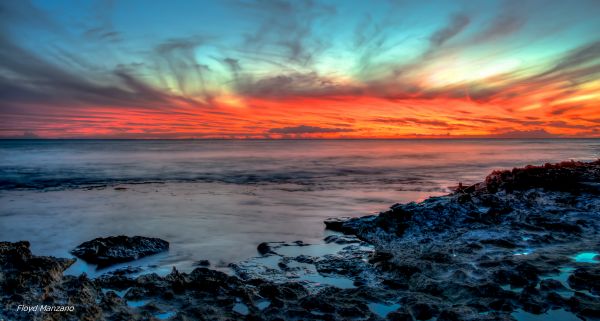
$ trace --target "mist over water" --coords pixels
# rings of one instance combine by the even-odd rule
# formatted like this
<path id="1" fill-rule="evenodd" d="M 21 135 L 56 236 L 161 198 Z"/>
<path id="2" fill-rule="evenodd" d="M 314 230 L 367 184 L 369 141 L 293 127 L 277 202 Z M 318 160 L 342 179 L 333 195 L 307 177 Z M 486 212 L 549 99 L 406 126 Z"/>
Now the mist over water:
<path id="1" fill-rule="evenodd" d="M 161 237 L 171 242 L 171 252 L 147 261 L 166 268 L 175 265 L 185 268 L 196 260 L 207 259 L 220 265 L 254 256 L 256 245 L 263 241 L 292 241 L 319 242 L 325 234 L 323 220 L 332 216 L 360 216 L 384 210 L 396 202 L 418 201 L 428 197 L 447 193 L 450 186 L 479 182 L 492 170 L 567 160 L 593 160 L 600 157 L 600 140 L 344 140 L 254 141 L 185 141 L 35 140 L 0 141 L 0 233 L 3 241 L 30 240 L 35 253 L 64 256 L 77 244 L 96 237 L 121 234 Z"/>

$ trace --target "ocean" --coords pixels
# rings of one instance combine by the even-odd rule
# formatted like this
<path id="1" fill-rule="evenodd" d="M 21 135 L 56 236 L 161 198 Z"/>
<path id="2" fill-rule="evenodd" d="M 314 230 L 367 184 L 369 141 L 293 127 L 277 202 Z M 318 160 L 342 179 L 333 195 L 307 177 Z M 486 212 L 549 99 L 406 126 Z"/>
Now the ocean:
<path id="1" fill-rule="evenodd" d="M 166 272 L 173 266 L 189 271 L 196 260 L 207 259 L 217 268 L 225 268 L 227 264 L 257 255 L 256 246 L 263 241 L 301 241 L 318 244 L 328 232 L 324 230 L 323 220 L 329 217 L 360 216 L 381 212 L 397 202 L 409 202 L 447 193 L 460 182 L 466 185 L 482 181 L 492 170 L 567 160 L 591 161 L 600 158 L 600 139 L 516 140 L 474 140 L 194 140 L 0 140 L 0 239 L 6 241 L 30 240 L 34 254 L 68 257 L 70 250 L 82 242 L 98 237 L 123 234 L 159 237 L 171 242 L 170 252 L 134 262 L 151 270 Z M 80 261 L 71 269 L 71 273 L 99 273 Z"/>

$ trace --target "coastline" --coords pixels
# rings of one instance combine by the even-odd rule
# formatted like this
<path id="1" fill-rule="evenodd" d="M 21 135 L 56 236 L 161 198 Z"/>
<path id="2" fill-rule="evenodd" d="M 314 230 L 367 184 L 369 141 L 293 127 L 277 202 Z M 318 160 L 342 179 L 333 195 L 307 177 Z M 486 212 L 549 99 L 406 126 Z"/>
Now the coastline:
<path id="1" fill-rule="evenodd" d="M 460 188 L 449 195 L 429 198 L 423 202 L 393 205 L 389 211 L 367 217 L 326 221 L 327 228 L 342 233 L 329 235 L 322 246 L 299 243 L 269 243 L 264 245 L 263 256 L 230 265 L 233 275 L 201 266 L 188 274 L 174 270 L 168 275 L 147 274 L 131 278 L 127 272 L 108 274 L 92 279 L 83 274 L 79 276 L 63 276 L 64 272 L 75 260 L 33 256 L 27 243 L 0 243 L 2 259 L 2 316 L 8 320 L 41 320 L 49 316 L 54 320 L 193 320 L 197 319 L 218 320 L 297 320 L 306 319 L 343 320 L 351 317 L 366 320 L 513 320 L 518 313 L 541 315 L 577 316 L 589 320 L 600 317 L 599 253 L 600 213 L 600 160 L 592 163 L 571 162 L 491 173 L 482 183 Z M 75 311 L 46 314 L 18 311 L 18 304 L 31 306 L 48 305 L 73 306 Z"/>

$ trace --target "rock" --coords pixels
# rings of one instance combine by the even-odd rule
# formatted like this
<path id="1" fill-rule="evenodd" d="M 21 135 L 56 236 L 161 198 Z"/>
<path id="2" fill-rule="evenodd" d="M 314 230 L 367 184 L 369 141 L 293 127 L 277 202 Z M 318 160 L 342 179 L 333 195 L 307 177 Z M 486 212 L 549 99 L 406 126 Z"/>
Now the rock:
<path id="1" fill-rule="evenodd" d="M 570 287 L 576 290 L 587 290 L 597 295 L 600 295 L 600 267 L 587 267 L 585 268 L 580 268 L 576 270 L 569 276 L 568 281 Z"/>
<path id="2" fill-rule="evenodd" d="M 262 255 L 271 254 L 275 254 L 268 242 L 261 242 L 257 247 L 257 251 Z"/>
<path id="3" fill-rule="evenodd" d="M 568 305 L 573 312 L 584 318 L 582 319 L 596 320 L 600 319 L 600 301 L 595 297 L 593 297 L 581 292 L 575 292 L 572 297 L 568 299 Z"/>
<path id="4" fill-rule="evenodd" d="M 195 266 L 206 267 L 210 266 L 210 261 L 208 260 L 200 260 L 194 263 Z"/>
<path id="5" fill-rule="evenodd" d="M 378 217 L 374 215 L 357 218 L 344 217 L 340 218 L 330 218 L 324 221 L 326 228 L 333 231 L 340 232 L 346 234 L 355 234 L 363 227 L 365 222 L 371 222 Z"/>
<path id="6" fill-rule="evenodd" d="M 327 243 L 343 244 L 347 244 L 360 243 L 361 241 L 354 237 L 347 236 L 343 235 L 342 236 L 338 235 L 329 235 L 323 240 Z"/>
<path id="7" fill-rule="evenodd" d="M 333 230 L 331 231 L 343 232 L 344 228 L 343 226 L 346 221 L 350 219 L 350 217 L 341 217 L 337 218 L 329 218 L 324 221 L 324 223 L 326 227 L 326 229 Z"/>
<path id="8" fill-rule="evenodd" d="M 109 275 L 121 276 L 126 275 L 139 273 L 143 271 L 144 270 L 140 267 L 136 267 L 128 266 L 124 268 L 121 268 L 108 272 Z"/>
<path id="9" fill-rule="evenodd" d="M 392 312 L 391 312 L 388 314 L 386 319 L 392 321 L 412 321 L 414 320 L 412 316 L 407 312 L 403 312 L 396 311 Z"/>
<path id="10" fill-rule="evenodd" d="M 73 255 L 86 261 L 103 267 L 118 263 L 136 260 L 142 257 L 166 251 L 169 249 L 169 243 L 159 238 L 151 238 L 139 236 L 130 237 L 126 236 L 113 236 L 104 238 L 97 238 L 93 240 L 85 242 L 81 244 L 71 251 Z"/>
<path id="11" fill-rule="evenodd" d="M 593 166 L 600 166 L 600 160 L 590 163 L 577 162 L 573 161 L 554 164 L 546 164 L 543 166 L 527 166 L 523 168 L 516 168 L 512 170 L 495 171 L 485 178 L 485 185 L 489 192 L 495 193 L 500 190 L 512 191 L 517 190 L 523 190 L 535 188 L 542 188 L 550 190 L 558 190 L 574 192 L 586 187 L 586 182 L 591 181 L 599 182 L 600 178 L 600 173 L 588 170 Z"/>
<path id="12" fill-rule="evenodd" d="M 409 306 L 408 305 L 408 309 L 412 315 L 413 315 L 416 320 L 428 320 L 432 318 L 437 314 L 438 310 L 436 306 L 424 303 L 416 303 Z"/>
<path id="13" fill-rule="evenodd" d="M 29 249 L 30 245 L 28 241 L 15 242 L 17 243 L 5 242 L 0 242 L 0 288 L 6 293 L 21 293 L 26 292 L 41 286 L 46 287 L 61 281 L 62 277 L 62 272 L 74 263 L 75 259 L 67 259 L 50 257 L 36 256 L 32 255 Z"/>
<path id="14" fill-rule="evenodd" d="M 546 279 L 541 281 L 539 286 L 540 290 L 547 291 L 564 291 L 568 290 L 561 282 L 553 279 Z"/>

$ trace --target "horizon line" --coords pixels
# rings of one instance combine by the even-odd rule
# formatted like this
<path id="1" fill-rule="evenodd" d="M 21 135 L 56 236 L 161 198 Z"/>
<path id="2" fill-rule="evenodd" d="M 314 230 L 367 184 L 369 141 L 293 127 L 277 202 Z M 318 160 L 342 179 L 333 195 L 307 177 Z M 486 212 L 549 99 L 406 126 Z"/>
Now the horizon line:
<path id="1" fill-rule="evenodd" d="M 577 139 L 581 140 L 594 139 L 600 139 L 600 137 L 446 137 L 410 137 L 388 138 L 40 138 L 24 138 L 12 137 L 4 138 L 0 137 L 0 141 L 17 141 L 36 140 L 40 141 L 67 140 L 125 140 L 130 141 L 134 140 L 143 141 L 161 140 L 170 141 L 182 141 L 186 140 L 191 141 L 195 140 L 200 141 L 335 141 L 346 140 L 350 141 L 367 140 L 385 140 L 389 141 L 394 140 L 525 140 L 555 140 L 559 139 L 570 140 Z"/>

